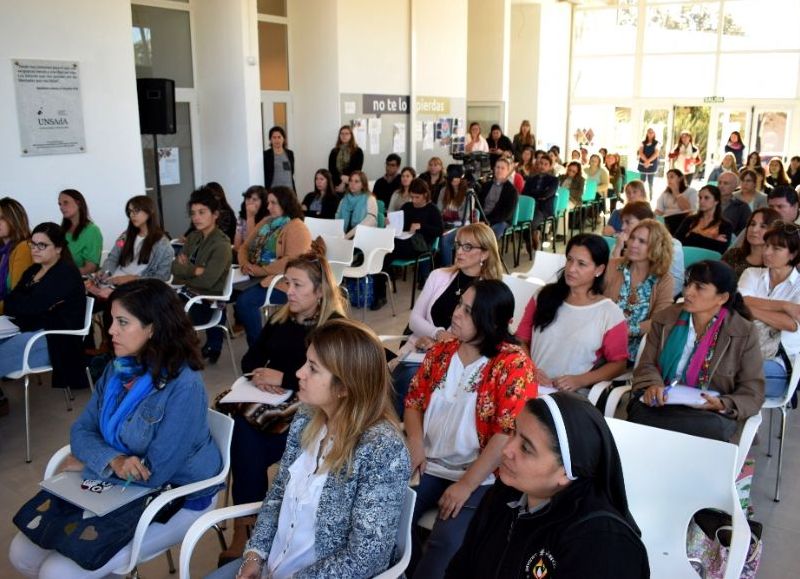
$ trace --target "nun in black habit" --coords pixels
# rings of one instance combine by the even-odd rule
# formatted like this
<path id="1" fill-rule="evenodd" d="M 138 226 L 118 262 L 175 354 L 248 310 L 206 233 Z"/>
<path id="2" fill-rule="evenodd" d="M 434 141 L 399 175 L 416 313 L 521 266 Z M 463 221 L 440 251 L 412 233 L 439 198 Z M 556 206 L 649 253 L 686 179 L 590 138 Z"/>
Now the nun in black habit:
<path id="1" fill-rule="evenodd" d="M 528 401 L 516 421 L 516 432 L 505 446 L 498 480 L 482 501 L 471 523 L 463 544 L 450 563 L 445 575 L 449 578 L 603 579 L 637 579 L 650 577 L 647 554 L 637 526 L 628 508 L 620 458 L 611 433 L 601 413 L 583 397 L 566 391 Z"/>

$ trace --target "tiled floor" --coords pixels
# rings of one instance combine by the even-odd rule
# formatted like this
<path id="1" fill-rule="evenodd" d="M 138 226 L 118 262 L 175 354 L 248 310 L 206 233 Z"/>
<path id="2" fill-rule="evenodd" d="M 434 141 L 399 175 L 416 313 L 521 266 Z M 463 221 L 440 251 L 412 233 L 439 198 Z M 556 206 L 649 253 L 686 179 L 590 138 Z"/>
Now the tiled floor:
<path id="1" fill-rule="evenodd" d="M 11 401 L 11 414 L 0 419 L 0 553 L 0 578 L 18 577 L 7 560 L 8 545 L 16 531 L 11 520 L 18 507 L 35 493 L 46 463 L 51 454 L 68 441 L 70 424 L 89 398 L 88 392 L 76 392 L 75 411 L 67 413 L 61 392 L 49 389 L 47 375 L 40 386 L 34 379 L 31 389 L 32 449 L 33 463 L 24 463 L 24 421 L 22 383 L 8 382 L 1 384 Z M 785 452 L 781 503 L 773 503 L 777 456 L 766 458 L 766 437 L 768 421 L 766 415 L 760 433 L 762 444 L 754 449 L 757 463 L 752 495 L 756 513 L 755 518 L 763 523 L 765 547 L 759 578 L 771 579 L 796 576 L 796 550 L 800 542 L 800 496 L 796 482 L 800 472 L 800 441 L 798 433 L 798 412 L 790 412 Z M 377 333 L 394 334 L 402 332 L 408 317 L 410 284 L 400 283 L 396 297 L 398 315 L 393 318 L 388 305 L 378 312 L 366 311 L 366 321 Z M 197 548 L 192 563 L 193 577 L 200 577 L 214 567 L 219 548 L 213 535 L 209 532 Z M 210 398 L 230 384 L 234 378 L 228 357 L 224 354 L 217 364 L 204 372 L 208 393 Z M 153 579 L 170 577 L 165 559 L 161 557 L 140 567 L 142 577 Z M 245 343 L 242 336 L 233 340 L 237 358 L 244 354 Z M 520 269 L 527 269 L 530 263 L 524 259 Z M 356 311 L 353 316 L 360 320 L 361 311 Z"/>

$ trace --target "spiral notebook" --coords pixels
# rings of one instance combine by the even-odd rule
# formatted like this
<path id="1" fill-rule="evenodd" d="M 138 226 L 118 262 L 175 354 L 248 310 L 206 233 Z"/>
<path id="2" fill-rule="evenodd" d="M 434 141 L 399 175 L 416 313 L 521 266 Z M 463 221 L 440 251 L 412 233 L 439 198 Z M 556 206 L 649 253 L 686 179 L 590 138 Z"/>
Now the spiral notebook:
<path id="1" fill-rule="evenodd" d="M 153 492 L 157 489 L 134 484 L 129 484 L 126 489 L 123 484 L 117 484 L 99 480 L 85 479 L 82 472 L 69 471 L 60 473 L 39 483 L 42 488 L 59 497 L 98 516 L 103 516 L 141 497 Z"/>

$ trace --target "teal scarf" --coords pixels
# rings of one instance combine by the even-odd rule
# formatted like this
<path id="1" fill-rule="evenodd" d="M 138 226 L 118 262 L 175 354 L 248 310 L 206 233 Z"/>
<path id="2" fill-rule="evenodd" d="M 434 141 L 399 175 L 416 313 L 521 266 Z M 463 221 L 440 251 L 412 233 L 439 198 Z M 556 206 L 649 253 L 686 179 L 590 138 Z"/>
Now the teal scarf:
<path id="1" fill-rule="evenodd" d="M 659 365 L 664 382 L 669 383 L 674 379 L 678 379 L 680 383 L 694 387 L 707 388 L 709 379 L 709 363 L 715 348 L 721 326 L 728 313 L 727 308 L 722 308 L 718 314 L 712 319 L 702 337 L 696 341 L 688 362 L 684 368 L 682 374 L 678 377 L 678 366 L 688 338 L 691 316 L 689 312 L 682 311 L 677 322 L 671 331 L 659 357 Z"/>

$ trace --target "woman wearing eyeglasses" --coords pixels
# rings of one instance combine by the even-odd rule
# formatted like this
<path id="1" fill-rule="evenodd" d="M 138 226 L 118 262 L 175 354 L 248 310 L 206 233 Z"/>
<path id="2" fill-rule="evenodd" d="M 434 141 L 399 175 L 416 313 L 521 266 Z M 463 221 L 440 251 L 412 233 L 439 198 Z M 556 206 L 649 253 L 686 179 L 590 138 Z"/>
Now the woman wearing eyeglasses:
<path id="1" fill-rule="evenodd" d="M 460 297 L 473 282 L 479 279 L 502 280 L 503 270 L 495 236 L 490 227 L 482 223 L 474 223 L 461 227 L 456 234 L 456 251 L 455 264 L 449 267 L 436 269 L 429 276 L 420 295 L 416 301 L 410 316 L 409 325 L 412 334 L 407 342 L 401 349 L 398 357 L 389 364 L 392 369 L 398 415 L 403 417 L 403 401 L 411 380 L 419 368 L 420 362 L 405 359 L 414 352 L 426 352 L 439 340 L 448 340 L 454 337 L 450 330 L 452 316 Z"/>
<path id="2" fill-rule="evenodd" d="M 0 377 L 21 370 L 23 354 L 26 344 L 33 334 L 41 330 L 80 329 L 83 325 L 86 301 L 84 287 L 80 272 L 72 260 L 64 231 L 56 223 L 41 223 L 33 229 L 30 245 L 33 264 L 22 275 L 21 279 L 5 299 L 5 312 L 20 329 L 20 334 L 0 340 Z M 81 337 L 52 335 L 36 341 L 30 351 L 28 363 L 30 367 L 54 366 L 53 386 L 78 388 L 89 386 L 84 371 Z"/>
<path id="3" fill-rule="evenodd" d="M 764 359 L 765 393 L 766 397 L 778 397 L 784 393 L 795 356 L 800 352 L 800 327 L 797 318 L 800 313 L 800 276 L 796 267 L 800 261 L 800 227 L 794 224 L 777 221 L 765 232 L 762 256 L 764 267 L 753 267 L 746 269 L 739 279 L 738 288 L 752 314 L 760 339 L 761 352 Z"/>

